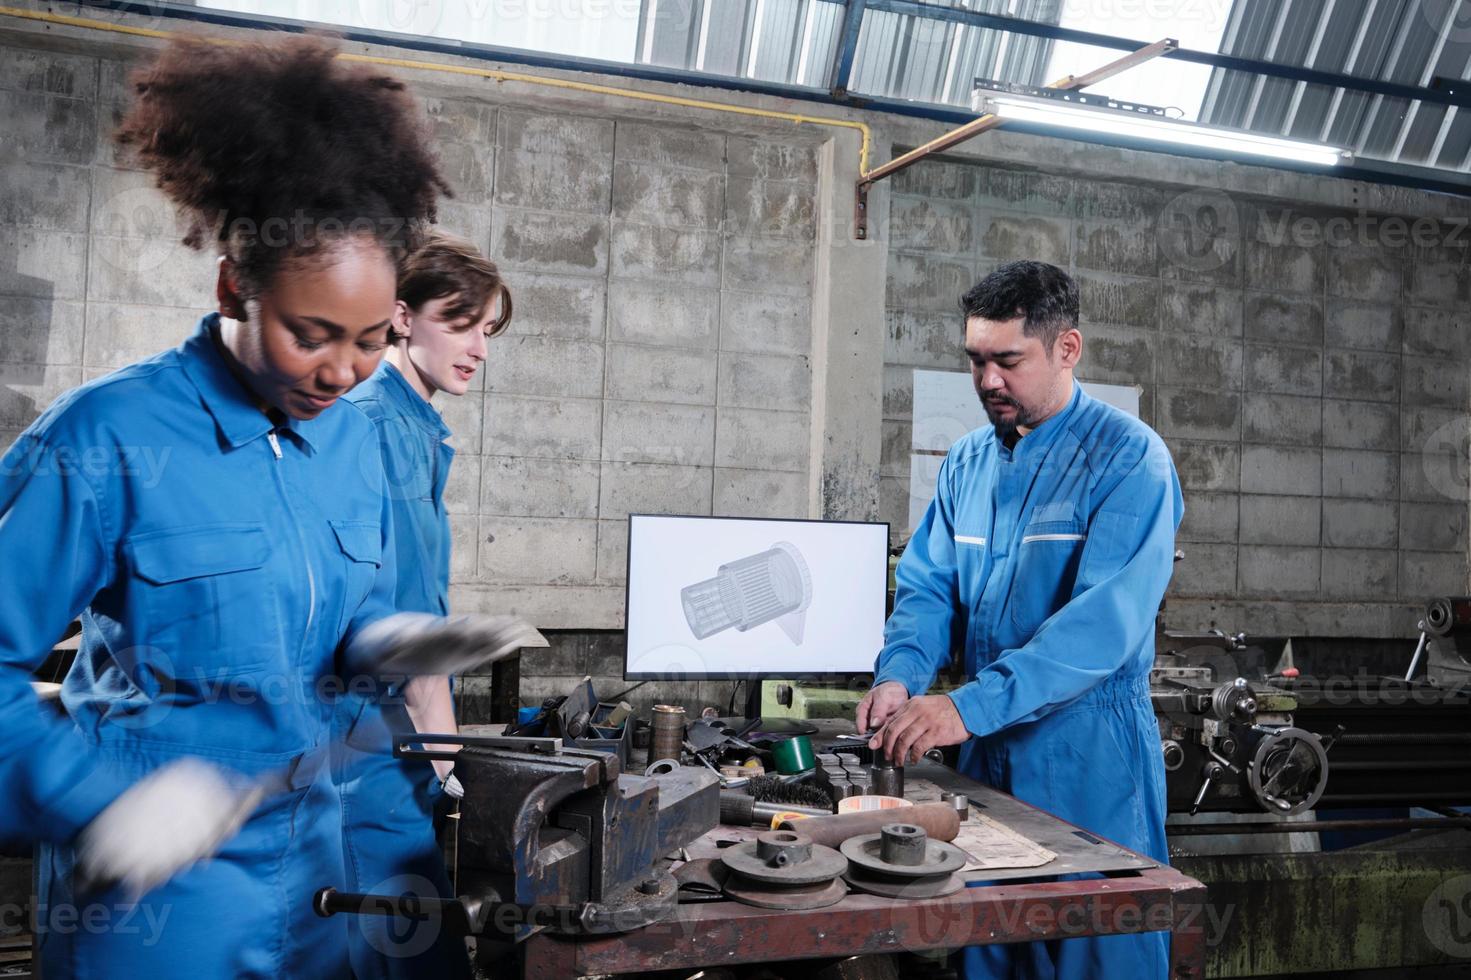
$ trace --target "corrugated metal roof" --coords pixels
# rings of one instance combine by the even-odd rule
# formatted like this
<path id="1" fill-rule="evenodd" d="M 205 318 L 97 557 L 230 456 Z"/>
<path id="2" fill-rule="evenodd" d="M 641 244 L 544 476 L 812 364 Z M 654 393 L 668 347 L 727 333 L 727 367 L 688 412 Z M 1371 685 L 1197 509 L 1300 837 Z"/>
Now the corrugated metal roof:
<path id="1" fill-rule="evenodd" d="M 1046 84 L 1043 78 L 1053 44 L 1051 40 L 881 11 L 871 11 L 865 16 L 857 50 L 851 90 L 863 94 L 941 104 L 968 106 L 975 77 L 1034 85 Z M 951 7 L 1015 16 L 1043 23 L 1057 24 L 1060 13 L 1059 0 L 971 0 L 942 4 Z"/>
<path id="2" fill-rule="evenodd" d="M 1222 44 L 1223 53 L 1416 86 L 1431 86 L 1436 79 L 1463 80 L 1471 78 L 1471 3 L 1466 0 L 1235 0 Z M 1471 112 L 1445 106 L 1227 70 L 1214 70 L 1199 113 L 1199 121 L 1343 145 L 1365 158 L 1466 172 L 1471 161 Z"/>
<path id="3" fill-rule="evenodd" d="M 828 86 L 847 4 L 830 0 L 694 0 L 690 2 L 646 0 L 640 61 L 668 67 L 802 85 Z M 860 94 L 968 107 L 973 80 L 978 77 L 1036 85 L 1045 84 L 1044 74 L 1053 42 L 1049 40 L 887 11 L 869 10 L 864 15 L 849 90 Z M 1039 22 L 1057 24 L 1062 0 L 951 0 L 936 5 L 1021 17 Z"/>
<path id="4" fill-rule="evenodd" d="M 828 76 L 846 5 L 828 0 L 644 0 L 639 62 L 733 77 L 823 87 L 829 84 Z"/>
<path id="5" fill-rule="evenodd" d="M 458 4 L 416 5 L 406 18 L 377 5 L 335 0 L 314 8 L 323 23 L 344 27 L 346 37 L 557 68 L 609 72 L 841 103 L 855 96 L 894 112 L 955 121 L 967 118 L 974 79 L 1044 87 L 1051 72 L 1093 69 L 1187 25 L 1183 18 L 1139 13 L 1116 24 L 1111 0 L 1097 4 L 1044 0 L 645 0 L 615 4 L 563 5 L 532 17 L 498 11 L 489 18 Z M 1471 171 L 1471 0 L 1233 0 L 1217 52 L 1215 19 L 1208 39 L 1174 52 L 1167 62 L 1210 72 L 1200 98 L 1200 71 L 1176 72 L 1171 83 L 1158 63 L 1138 99 L 1176 105 L 1187 119 L 1351 147 L 1358 158 L 1350 169 L 1370 178 L 1467 194 Z M 287 0 L 154 0 L 163 16 L 294 29 L 297 4 Z M 1130 77 L 1122 74 L 1104 85 L 1104 94 L 1120 95 L 1115 85 Z M 1100 33 L 1125 27 L 1147 40 Z M 1187 6 L 1199 0 L 1166 0 L 1160 10 Z M 1342 88 L 1344 80 L 1360 79 L 1364 87 Z"/>

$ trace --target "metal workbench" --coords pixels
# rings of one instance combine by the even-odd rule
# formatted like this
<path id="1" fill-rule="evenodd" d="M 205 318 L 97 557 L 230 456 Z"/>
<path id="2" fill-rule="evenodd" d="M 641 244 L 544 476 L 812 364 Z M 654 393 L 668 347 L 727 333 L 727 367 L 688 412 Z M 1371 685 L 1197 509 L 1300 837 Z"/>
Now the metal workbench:
<path id="1" fill-rule="evenodd" d="M 897 900 L 853 893 L 831 907 L 804 911 L 774 911 L 726 901 L 684 904 L 673 920 L 627 934 L 573 940 L 541 933 L 525 942 L 523 976 L 528 980 L 567 980 L 574 977 L 805 959 L 958 948 L 963 946 L 1167 930 L 1171 932 L 1170 980 L 1200 980 L 1205 956 L 1205 886 L 1179 872 L 1116 845 L 933 762 L 909 768 L 909 777 L 926 779 L 945 789 L 966 793 L 980 811 L 1058 855 L 1043 867 L 967 873 L 967 882 L 988 882 L 944 897 L 921 900 Z M 1056 881 L 1056 877 L 1087 872 L 1103 875 L 1085 880 Z M 727 830 L 717 826 L 705 838 L 718 841 Z"/>

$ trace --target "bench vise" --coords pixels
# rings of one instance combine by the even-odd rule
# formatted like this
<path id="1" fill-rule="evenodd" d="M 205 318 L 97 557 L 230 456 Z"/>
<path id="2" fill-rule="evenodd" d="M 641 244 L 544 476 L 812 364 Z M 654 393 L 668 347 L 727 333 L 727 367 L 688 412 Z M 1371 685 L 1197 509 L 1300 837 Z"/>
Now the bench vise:
<path id="1" fill-rule="evenodd" d="M 493 934 L 520 940 L 542 930 L 565 934 L 609 934 L 629 931 L 673 917 L 678 887 L 663 860 L 718 824 L 719 815 L 718 778 L 706 770 L 686 766 L 656 777 L 623 773 L 616 754 L 564 746 L 560 738 L 417 734 L 394 745 L 397 757 L 454 760 L 456 776 L 464 788 L 457 828 L 458 897 L 446 900 L 410 896 L 352 895 L 325 888 L 317 893 L 318 914 L 345 912 L 443 918 L 453 928 L 472 935 Z M 423 745 L 460 745 L 458 751 L 418 749 Z"/>

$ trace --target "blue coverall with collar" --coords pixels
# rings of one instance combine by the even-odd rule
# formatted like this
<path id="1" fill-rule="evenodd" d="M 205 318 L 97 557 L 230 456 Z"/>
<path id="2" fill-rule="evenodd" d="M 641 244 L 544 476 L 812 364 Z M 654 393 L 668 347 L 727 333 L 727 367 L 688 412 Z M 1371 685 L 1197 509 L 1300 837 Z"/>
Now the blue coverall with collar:
<path id="1" fill-rule="evenodd" d="M 938 473 L 936 495 L 898 563 L 896 596 L 874 682 L 900 681 L 912 696 L 923 695 L 948 660 L 954 642 L 962 642 L 968 682 L 949 695 L 972 737 L 961 748 L 960 767 L 967 775 L 1163 863 L 1169 859 L 1164 830 L 1166 799 L 1158 730 L 1149 699 L 1148 676 L 1154 657 L 1154 620 L 1172 571 L 1175 533 L 1184 512 L 1179 484 L 1169 453 L 1157 434 L 1136 418 L 1091 398 L 1076 383 L 1068 406 L 1007 448 L 988 424 L 953 445 Z M 966 977 L 1163 979 L 1167 970 L 1167 932 L 966 948 L 964 959 Z"/>
<path id="2" fill-rule="evenodd" d="M 343 920 L 319 918 L 309 906 L 315 889 L 343 880 L 339 803 L 327 761 L 341 649 L 358 630 L 393 611 L 391 518 L 374 428 L 355 406 L 333 406 L 311 421 L 267 417 L 228 366 L 217 344 L 218 316 L 209 315 L 184 344 L 64 394 L 23 433 L 0 461 L 0 676 L 0 721 L 7 747 L 0 761 L 0 837 L 37 840 L 40 963 L 46 977 L 253 978 L 346 976 L 348 960 Z M 195 756 L 270 790 L 240 831 L 212 858 L 194 865 L 132 905 L 118 889 L 91 896 L 73 895 L 73 841 L 80 830 L 136 779 L 183 756 Z M 62 687 L 68 720 L 41 709 L 29 686 L 30 675 L 78 614 L 83 624 L 80 652 Z"/>
<path id="3" fill-rule="evenodd" d="M 433 898 L 454 897 L 433 827 L 433 809 L 443 790 L 429 761 L 393 758 L 393 737 L 414 731 L 398 684 L 368 694 L 354 693 L 340 703 L 337 724 L 346 737 L 334 752 L 334 776 L 341 786 L 344 844 L 348 891 L 415 895 Z M 394 604 L 400 610 L 447 615 L 451 536 L 443 495 L 454 450 L 444 442 L 452 435 L 437 411 L 413 389 L 397 368 L 385 360 L 375 373 L 346 396 L 368 416 L 377 432 L 393 515 L 397 584 Z M 431 921 L 417 923 L 374 916 L 354 916 L 349 918 L 349 940 L 354 973 L 358 980 L 469 977 L 469 965 L 463 941 Z"/>

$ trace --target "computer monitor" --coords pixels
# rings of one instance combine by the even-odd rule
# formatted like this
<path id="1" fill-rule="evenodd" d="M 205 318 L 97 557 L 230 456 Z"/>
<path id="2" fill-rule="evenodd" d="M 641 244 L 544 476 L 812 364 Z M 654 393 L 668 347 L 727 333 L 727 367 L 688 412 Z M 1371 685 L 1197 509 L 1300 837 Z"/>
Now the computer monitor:
<path id="1" fill-rule="evenodd" d="M 669 680 L 789 678 L 870 674 L 883 643 L 888 577 L 889 527 L 887 523 L 644 515 L 630 516 L 627 577 L 625 677 L 630 680 Z"/>

